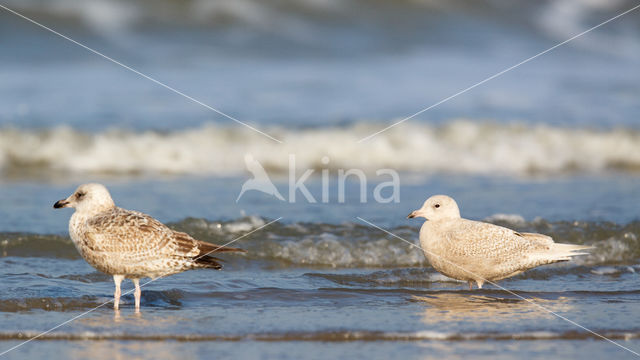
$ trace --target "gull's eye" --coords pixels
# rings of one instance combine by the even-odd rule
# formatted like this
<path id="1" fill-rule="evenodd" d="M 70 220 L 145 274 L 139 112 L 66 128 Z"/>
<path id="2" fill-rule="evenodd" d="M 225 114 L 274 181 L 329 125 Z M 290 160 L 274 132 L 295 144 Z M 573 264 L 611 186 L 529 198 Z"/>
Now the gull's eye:
<path id="1" fill-rule="evenodd" d="M 85 193 L 79 192 L 77 193 L 76 194 L 76 198 L 78 199 L 82 199 L 80 198 L 84 197 Z"/>
<path id="2" fill-rule="evenodd" d="M 434 206 L 435 208 L 439 208 L 440 206 L 440 204 L 435 204 Z"/>

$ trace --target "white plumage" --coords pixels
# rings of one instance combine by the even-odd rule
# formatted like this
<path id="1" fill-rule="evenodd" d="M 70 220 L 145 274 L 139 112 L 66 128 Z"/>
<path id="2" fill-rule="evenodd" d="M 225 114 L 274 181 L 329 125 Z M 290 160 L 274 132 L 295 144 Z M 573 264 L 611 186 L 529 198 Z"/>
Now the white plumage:
<path id="1" fill-rule="evenodd" d="M 468 282 L 470 289 L 475 281 L 480 289 L 486 281 L 495 281 L 510 277 L 541 265 L 570 260 L 572 256 L 588 254 L 578 251 L 593 248 L 589 246 L 555 243 L 551 237 L 534 233 L 520 233 L 507 228 L 487 223 L 461 218 L 458 206 L 455 200 L 445 195 L 436 195 L 427 199 L 421 208 L 411 213 L 408 218 L 423 217 L 427 220 L 420 229 L 420 244 L 428 260 L 437 271 L 449 277 Z"/>

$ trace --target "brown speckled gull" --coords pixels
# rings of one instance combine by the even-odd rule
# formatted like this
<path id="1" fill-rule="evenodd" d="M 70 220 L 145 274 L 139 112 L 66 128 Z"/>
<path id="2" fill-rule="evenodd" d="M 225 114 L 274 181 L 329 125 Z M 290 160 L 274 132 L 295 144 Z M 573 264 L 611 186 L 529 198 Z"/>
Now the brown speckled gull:
<path id="1" fill-rule="evenodd" d="M 461 218 L 458 206 L 454 199 L 445 195 L 435 195 L 426 200 L 421 208 L 409 214 L 408 218 L 421 217 L 427 219 L 420 229 L 420 244 L 429 262 L 438 272 L 455 279 L 467 281 L 471 290 L 474 281 L 481 289 L 485 281 L 495 281 L 514 276 L 537 266 L 570 260 L 572 256 L 587 254 L 578 251 L 593 248 L 588 246 L 555 243 L 550 236 L 532 233 L 520 233 L 507 228 L 487 223 Z"/>
<path id="2" fill-rule="evenodd" d="M 71 196 L 54 204 L 54 208 L 74 207 L 75 211 L 69 222 L 69 232 L 72 240 L 82 257 L 92 266 L 102 272 L 112 275 L 115 283 L 114 308 L 118 309 L 121 292 L 120 285 L 124 278 L 131 278 L 135 285 L 135 308 L 139 309 L 141 292 L 138 279 L 146 277 L 155 278 L 181 272 L 189 269 L 204 268 L 222 269 L 218 259 L 210 255 L 216 252 L 245 251 L 240 249 L 221 246 L 196 240 L 185 233 L 172 230 L 157 220 L 146 214 L 116 207 L 106 187 L 100 184 L 91 183 L 79 186 Z"/>

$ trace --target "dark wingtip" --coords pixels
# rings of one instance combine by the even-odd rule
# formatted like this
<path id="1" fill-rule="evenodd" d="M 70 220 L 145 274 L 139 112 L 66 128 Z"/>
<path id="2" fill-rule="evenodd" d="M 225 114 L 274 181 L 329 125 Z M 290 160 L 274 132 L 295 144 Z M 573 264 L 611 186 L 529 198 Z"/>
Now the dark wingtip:
<path id="1" fill-rule="evenodd" d="M 220 252 L 234 252 L 247 253 L 247 250 L 246 250 L 239 248 L 235 248 L 224 246 L 218 246 L 215 250 L 211 251 L 211 253 Z"/>
<path id="2" fill-rule="evenodd" d="M 208 255 L 206 255 L 196 258 L 195 259 L 195 263 L 202 266 L 207 268 L 211 268 L 216 270 L 220 270 L 224 267 L 217 261 L 221 261 L 222 260 Z"/>

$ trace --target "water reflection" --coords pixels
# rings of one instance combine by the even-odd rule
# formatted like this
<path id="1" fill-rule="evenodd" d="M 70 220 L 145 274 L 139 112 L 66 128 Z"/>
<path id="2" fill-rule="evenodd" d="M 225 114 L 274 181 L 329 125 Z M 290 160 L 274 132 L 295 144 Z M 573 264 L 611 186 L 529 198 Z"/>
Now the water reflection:
<path id="1" fill-rule="evenodd" d="M 526 296 L 530 301 L 523 300 L 513 296 L 508 297 L 481 295 L 470 295 L 466 293 L 443 293 L 424 296 L 413 296 L 415 301 L 427 304 L 422 315 L 422 321 L 427 324 L 435 324 L 444 321 L 460 321 L 469 320 L 500 323 L 512 320 L 555 318 L 550 312 L 566 312 L 573 309 L 569 298 L 561 296 L 555 299 L 548 299 Z M 548 310 L 544 310 L 540 306 Z"/>
<path id="2" fill-rule="evenodd" d="M 90 341 L 86 342 L 73 342 L 74 347 L 68 350 L 69 358 L 104 360 L 129 360 L 138 358 L 153 359 L 175 359 L 176 357 L 193 358 L 194 354 L 189 352 L 189 347 L 177 343 L 153 341 L 130 341 L 126 342 L 120 341 Z"/>

